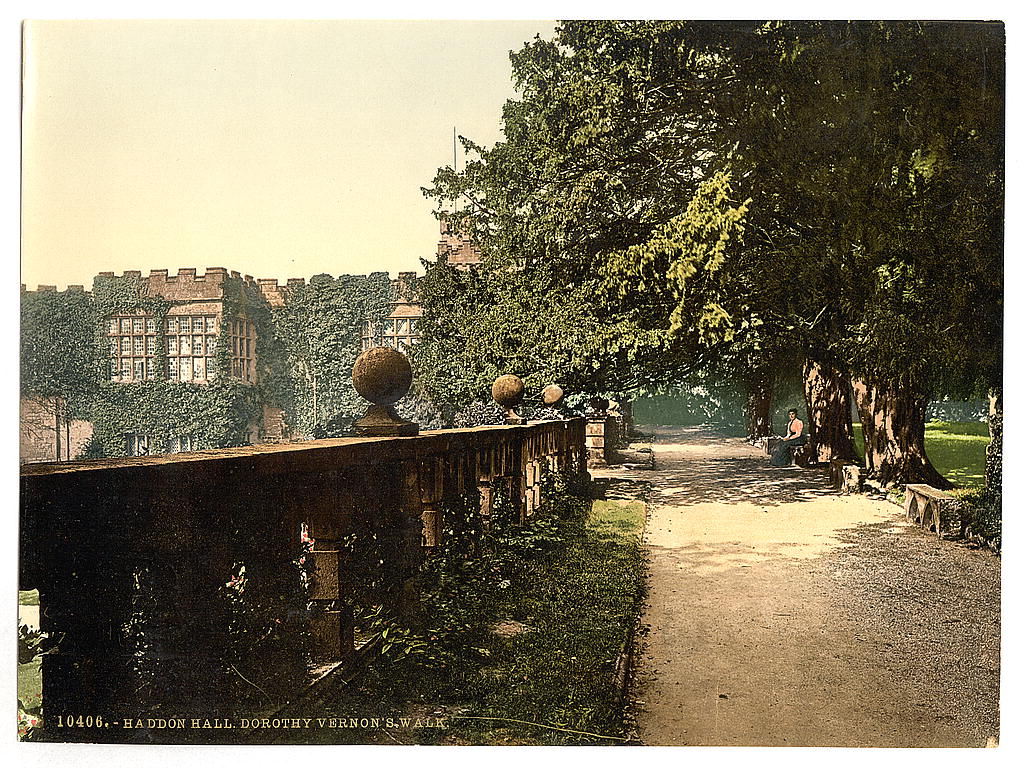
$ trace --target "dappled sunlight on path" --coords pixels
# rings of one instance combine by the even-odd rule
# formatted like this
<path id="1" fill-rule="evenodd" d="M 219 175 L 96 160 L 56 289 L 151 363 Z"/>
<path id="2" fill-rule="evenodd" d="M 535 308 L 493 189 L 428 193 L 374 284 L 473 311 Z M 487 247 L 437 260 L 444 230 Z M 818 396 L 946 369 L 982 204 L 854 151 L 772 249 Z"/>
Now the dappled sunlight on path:
<path id="1" fill-rule="evenodd" d="M 645 744 L 744 745 L 963 746 L 982 744 L 995 728 L 991 714 L 959 717 L 944 697 L 947 683 L 929 677 L 936 665 L 919 647 L 921 629 L 901 628 L 911 608 L 899 601 L 899 585 L 877 587 L 885 597 L 872 596 L 868 620 L 859 612 L 858 592 L 871 581 L 857 581 L 852 592 L 843 575 L 878 568 L 861 556 L 861 540 L 872 543 L 871 557 L 886 557 L 893 551 L 896 565 L 885 570 L 895 582 L 904 570 L 914 571 L 924 541 L 944 559 L 959 545 L 938 541 L 902 520 L 901 510 L 891 503 L 835 493 L 824 471 L 769 467 L 767 457 L 741 439 L 680 428 L 655 430 L 654 469 L 646 474 L 651 483 L 651 512 L 646 534 L 650 558 L 650 591 L 643 622 L 650 627 L 640 657 L 637 684 L 639 734 Z M 969 553 L 982 581 L 998 571 L 986 554 Z M 924 690 L 907 691 L 903 679 L 916 678 Z M 905 657 L 893 652 L 907 645 Z"/>

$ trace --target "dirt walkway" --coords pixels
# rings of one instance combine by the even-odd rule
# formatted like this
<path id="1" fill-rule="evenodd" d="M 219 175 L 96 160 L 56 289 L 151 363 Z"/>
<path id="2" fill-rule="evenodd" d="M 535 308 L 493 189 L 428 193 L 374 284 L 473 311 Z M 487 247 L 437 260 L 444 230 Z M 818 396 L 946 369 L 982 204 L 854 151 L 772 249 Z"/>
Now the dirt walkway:
<path id="1" fill-rule="evenodd" d="M 643 621 L 648 629 L 639 654 L 635 690 L 639 736 L 645 745 L 983 746 L 998 734 L 999 605 L 999 560 L 993 554 L 936 538 L 904 523 L 897 506 L 859 496 L 837 496 L 819 471 L 769 468 L 765 456 L 742 441 L 679 430 L 656 437 L 652 508 L 647 535 L 651 560 L 650 593 Z"/>

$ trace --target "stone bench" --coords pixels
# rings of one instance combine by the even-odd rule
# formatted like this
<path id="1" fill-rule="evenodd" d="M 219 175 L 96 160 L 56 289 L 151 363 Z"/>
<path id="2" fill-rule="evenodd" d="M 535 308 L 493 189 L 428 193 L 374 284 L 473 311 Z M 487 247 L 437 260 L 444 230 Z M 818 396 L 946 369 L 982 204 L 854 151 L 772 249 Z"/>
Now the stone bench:
<path id="1" fill-rule="evenodd" d="M 949 524 L 955 515 L 956 499 L 951 495 L 926 484 L 908 484 L 906 489 L 905 512 L 908 520 L 913 522 L 928 530 L 933 531 L 940 536 L 944 528 L 949 528 Z"/>

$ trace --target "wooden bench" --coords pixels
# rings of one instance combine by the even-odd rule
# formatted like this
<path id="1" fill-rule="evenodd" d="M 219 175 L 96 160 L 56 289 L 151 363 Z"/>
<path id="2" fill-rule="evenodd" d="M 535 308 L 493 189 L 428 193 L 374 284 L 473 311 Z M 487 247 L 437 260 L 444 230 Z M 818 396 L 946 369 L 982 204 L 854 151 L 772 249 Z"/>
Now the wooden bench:
<path id="1" fill-rule="evenodd" d="M 953 517 L 957 500 L 951 495 L 926 484 L 908 484 L 906 488 L 905 511 L 908 520 L 936 533 L 937 537 L 942 535 L 944 520 L 948 529 Z"/>

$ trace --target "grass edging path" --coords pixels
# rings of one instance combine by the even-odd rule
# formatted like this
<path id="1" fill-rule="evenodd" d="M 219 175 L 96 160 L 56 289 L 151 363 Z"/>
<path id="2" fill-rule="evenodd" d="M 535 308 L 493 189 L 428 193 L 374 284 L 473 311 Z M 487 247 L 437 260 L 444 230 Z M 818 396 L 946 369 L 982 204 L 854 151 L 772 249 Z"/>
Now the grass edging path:
<path id="1" fill-rule="evenodd" d="M 646 503 L 638 500 L 587 500 L 576 498 L 572 501 L 577 513 L 542 516 L 530 521 L 504 547 L 499 541 L 496 558 L 486 560 L 486 571 L 499 570 L 498 588 L 478 592 L 471 613 L 463 616 L 465 628 L 432 650 L 433 659 L 395 665 L 373 664 L 361 678 L 325 705 L 319 716 L 354 714 L 386 717 L 395 714 L 444 720 L 444 727 L 355 729 L 307 734 L 322 743 L 379 743 L 465 745 L 617 745 L 630 740 L 623 719 L 622 682 L 646 589 L 646 556 L 642 541 L 647 514 Z"/>
<path id="2" fill-rule="evenodd" d="M 612 744 L 626 741 L 622 719 L 622 682 L 645 587 L 645 559 L 642 542 L 647 506 L 641 501 L 595 500 L 585 523 L 569 537 L 565 549 L 538 568 L 531 586 L 505 607 L 506 621 L 515 622 L 519 616 L 527 630 L 504 636 L 496 634 L 489 662 L 481 671 L 489 683 L 464 716 L 455 718 L 444 742 L 476 744 Z"/>

